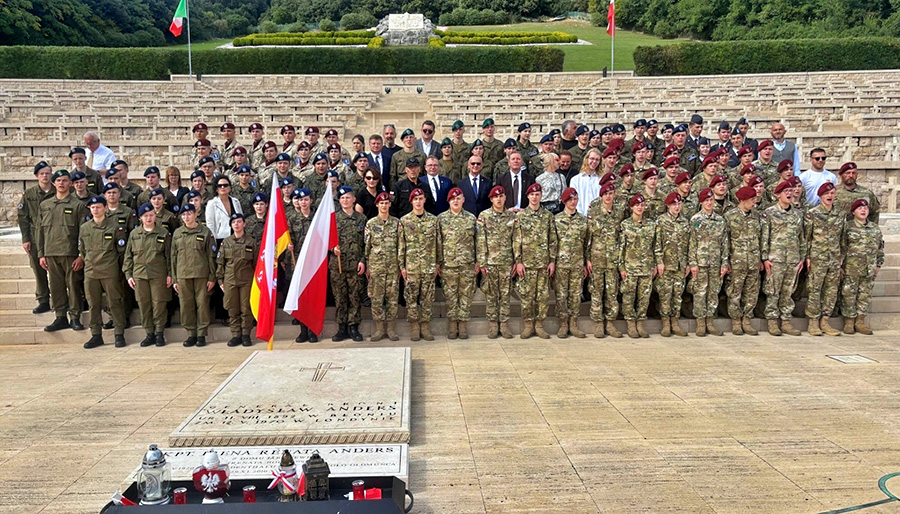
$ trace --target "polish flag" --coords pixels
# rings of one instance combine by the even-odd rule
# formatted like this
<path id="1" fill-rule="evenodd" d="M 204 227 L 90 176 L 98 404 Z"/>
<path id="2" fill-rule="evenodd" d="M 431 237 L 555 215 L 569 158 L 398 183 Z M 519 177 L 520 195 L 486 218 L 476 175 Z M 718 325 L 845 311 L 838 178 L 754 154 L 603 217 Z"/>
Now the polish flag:
<path id="1" fill-rule="evenodd" d="M 607 18 L 608 22 L 607 30 L 606 31 L 609 36 L 615 37 L 615 15 L 614 0 L 610 0 L 609 5 Z"/>
<path id="2" fill-rule="evenodd" d="M 319 334 L 323 329 L 325 313 L 325 305 L 328 271 L 328 251 L 338 245 L 336 223 L 330 181 L 302 245 L 285 302 L 284 311 L 305 325 L 314 333 Z"/>
<path id="3" fill-rule="evenodd" d="M 176 10 L 172 21 L 169 29 L 172 34 L 176 37 L 180 36 L 182 32 L 182 28 L 184 21 L 186 17 L 186 7 L 185 0 L 181 0 Z"/>
<path id="4" fill-rule="evenodd" d="M 254 281 L 251 286 L 250 301 L 252 313 L 257 320 L 257 338 L 268 342 L 268 350 L 272 349 L 273 344 L 275 313 L 277 309 L 276 302 L 276 293 L 277 281 L 276 266 L 279 255 L 286 250 L 290 242 L 290 238 L 282 200 L 277 181 L 273 180 L 266 221 L 263 234 L 262 242 L 255 270 Z"/>

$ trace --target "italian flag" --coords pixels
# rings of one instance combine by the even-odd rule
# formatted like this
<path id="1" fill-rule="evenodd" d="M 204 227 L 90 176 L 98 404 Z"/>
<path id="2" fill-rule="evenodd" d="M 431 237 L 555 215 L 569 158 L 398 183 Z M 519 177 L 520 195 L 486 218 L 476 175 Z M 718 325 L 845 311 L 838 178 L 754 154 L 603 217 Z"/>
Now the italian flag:
<path id="1" fill-rule="evenodd" d="M 182 32 L 182 28 L 185 18 L 187 17 L 186 12 L 186 7 L 185 0 L 181 0 L 176 10 L 171 24 L 169 29 L 172 34 L 176 37 L 180 36 Z"/>

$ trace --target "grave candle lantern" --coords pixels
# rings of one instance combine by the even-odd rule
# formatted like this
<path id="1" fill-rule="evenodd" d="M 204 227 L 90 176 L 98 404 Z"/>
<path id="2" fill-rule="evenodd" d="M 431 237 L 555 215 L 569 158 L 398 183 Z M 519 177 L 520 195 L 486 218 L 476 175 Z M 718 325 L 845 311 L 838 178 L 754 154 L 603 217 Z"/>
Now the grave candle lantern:
<path id="1" fill-rule="evenodd" d="M 161 505 L 169 503 L 169 494 L 171 487 L 171 470 L 163 452 L 159 450 L 157 444 L 151 444 L 143 459 L 141 469 L 138 475 L 137 483 L 142 505 Z"/>
<path id="2" fill-rule="evenodd" d="M 330 470 L 328 465 L 320 456 L 318 452 L 314 452 L 308 461 L 303 464 L 302 468 L 305 479 L 306 488 L 306 492 L 304 496 L 305 501 L 330 500 L 329 485 L 329 480 Z"/>

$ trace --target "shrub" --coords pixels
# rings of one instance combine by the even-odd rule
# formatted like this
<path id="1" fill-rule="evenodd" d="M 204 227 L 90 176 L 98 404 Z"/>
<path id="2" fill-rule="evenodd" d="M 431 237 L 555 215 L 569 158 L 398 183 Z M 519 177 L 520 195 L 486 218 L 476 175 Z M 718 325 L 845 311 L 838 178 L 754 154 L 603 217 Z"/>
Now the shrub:
<path id="1" fill-rule="evenodd" d="M 509 22 L 509 15 L 502 11 L 496 11 L 488 9 L 479 10 L 472 8 L 457 7 L 452 11 L 441 14 L 438 20 L 439 25 L 497 25 Z"/>
<path id="2" fill-rule="evenodd" d="M 378 25 L 378 20 L 373 15 L 368 12 L 361 12 L 357 13 L 349 13 L 340 18 L 340 27 L 344 30 L 352 30 L 369 28 Z"/>
<path id="3" fill-rule="evenodd" d="M 428 43 L 429 47 L 438 48 L 444 47 L 446 46 L 444 42 L 441 38 L 437 37 L 430 37 Z"/>
<path id="4" fill-rule="evenodd" d="M 788 72 L 875 69 L 894 69 L 900 67 L 900 41 L 892 38 L 848 38 L 844 39 L 795 39 L 748 41 L 688 42 L 667 46 L 638 46 L 633 53 L 637 75 L 691 75 Z"/>
<path id="5" fill-rule="evenodd" d="M 474 44 L 507 45 L 549 43 L 573 43 L 578 41 L 577 36 L 561 32 L 505 32 L 501 31 L 469 32 L 445 31 L 441 39 L 448 44 Z"/>
<path id="6" fill-rule="evenodd" d="M 337 29 L 335 24 L 332 20 L 324 19 L 319 22 L 318 27 L 320 31 L 325 32 L 333 32 Z"/>
<path id="7" fill-rule="evenodd" d="M 279 29 L 275 22 L 268 20 L 262 21 L 259 25 L 259 30 L 262 32 L 275 32 Z"/>
<path id="8" fill-rule="evenodd" d="M 381 48 L 385 45 L 385 41 L 383 37 L 372 37 L 374 38 L 370 39 L 367 45 L 370 48 Z"/>

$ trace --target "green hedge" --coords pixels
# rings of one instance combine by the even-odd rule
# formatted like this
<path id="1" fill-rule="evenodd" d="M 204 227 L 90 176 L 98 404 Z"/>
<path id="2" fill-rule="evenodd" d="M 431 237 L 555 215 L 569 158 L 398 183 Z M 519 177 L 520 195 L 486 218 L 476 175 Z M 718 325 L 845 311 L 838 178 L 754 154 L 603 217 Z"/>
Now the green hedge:
<path id="1" fill-rule="evenodd" d="M 848 38 L 844 39 L 810 39 L 708 42 L 688 42 L 665 46 L 638 46 L 633 53 L 636 74 L 646 76 L 763 73 L 841 70 L 892 69 L 900 68 L 900 39 L 890 38 Z"/>
<path id="2" fill-rule="evenodd" d="M 554 72 L 563 70 L 564 52 L 558 48 L 542 47 L 510 47 L 496 48 L 474 47 L 440 48 L 413 47 L 353 48 L 301 48 L 257 48 L 198 50 L 193 52 L 194 73 L 207 74 L 370 74 L 374 72 L 381 74 L 511 73 L 516 72 Z M 167 80 L 170 74 L 184 74 L 188 72 L 187 50 L 180 48 L 120 48 L 0 46 L 0 78 L 139 80 Z"/>
<path id="3" fill-rule="evenodd" d="M 320 32 L 298 33 L 287 32 L 259 33 L 233 39 L 233 45 L 238 47 L 247 46 L 278 45 L 304 46 L 325 45 L 366 45 L 375 35 L 375 31 L 337 31 L 333 32 Z"/>

